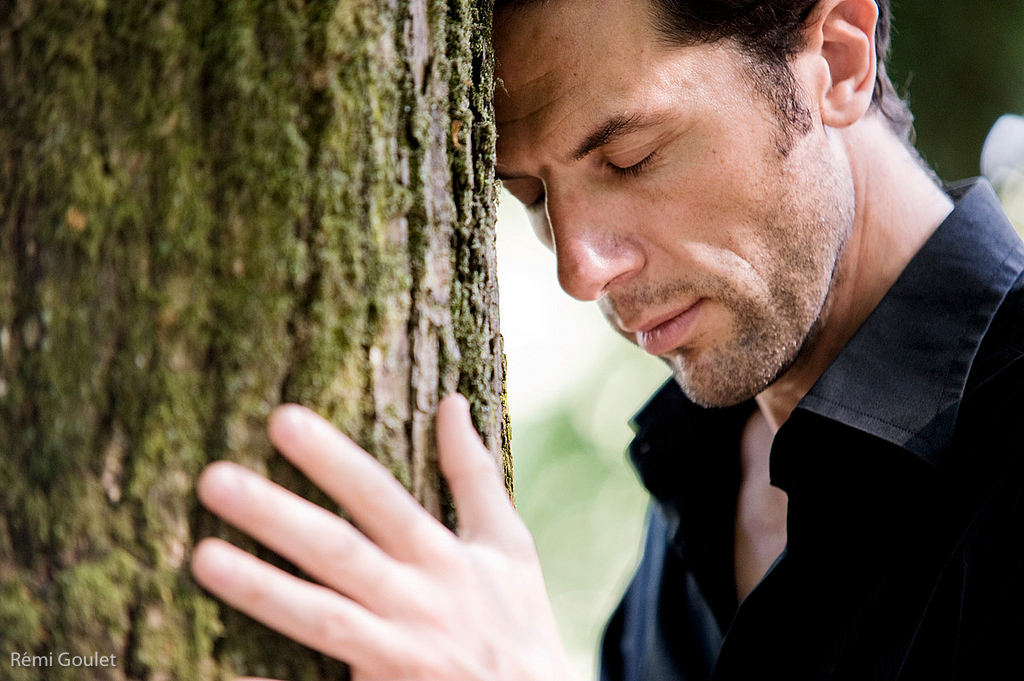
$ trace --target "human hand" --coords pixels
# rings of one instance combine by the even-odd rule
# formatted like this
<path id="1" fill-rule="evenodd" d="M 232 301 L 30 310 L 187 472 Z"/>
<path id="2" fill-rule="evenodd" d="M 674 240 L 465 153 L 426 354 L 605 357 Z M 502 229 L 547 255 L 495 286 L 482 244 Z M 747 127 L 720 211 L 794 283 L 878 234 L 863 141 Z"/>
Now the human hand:
<path id="1" fill-rule="evenodd" d="M 292 404 L 280 407 L 270 416 L 269 434 L 277 449 L 349 513 L 357 526 L 232 462 L 211 463 L 197 485 L 200 500 L 211 511 L 294 563 L 318 583 L 293 576 L 220 539 L 205 538 L 194 551 L 192 570 L 199 584 L 227 603 L 301 643 L 350 664 L 353 680 L 508 681 L 563 680 L 571 678 L 558 636 L 532 538 L 508 501 L 496 463 L 473 429 L 466 401 L 459 395 L 443 399 L 437 415 L 437 440 L 441 469 L 449 484 L 461 524 L 458 537 L 429 515 L 383 466 L 314 412 Z"/>

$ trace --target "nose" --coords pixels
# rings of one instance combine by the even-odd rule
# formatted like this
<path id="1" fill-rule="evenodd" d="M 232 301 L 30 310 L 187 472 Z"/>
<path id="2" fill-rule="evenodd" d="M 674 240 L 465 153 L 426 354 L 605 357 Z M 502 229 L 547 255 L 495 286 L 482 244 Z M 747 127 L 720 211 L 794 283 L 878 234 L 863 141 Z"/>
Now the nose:
<path id="1" fill-rule="evenodd" d="M 640 273 L 644 265 L 644 256 L 636 235 L 630 228 L 631 219 L 624 215 L 624 206 L 616 207 L 563 195 L 557 196 L 549 192 L 547 202 L 547 218 L 549 222 L 551 245 L 556 256 L 559 284 L 566 293 L 580 301 L 592 301 L 600 299 L 614 287 L 623 285 Z"/>

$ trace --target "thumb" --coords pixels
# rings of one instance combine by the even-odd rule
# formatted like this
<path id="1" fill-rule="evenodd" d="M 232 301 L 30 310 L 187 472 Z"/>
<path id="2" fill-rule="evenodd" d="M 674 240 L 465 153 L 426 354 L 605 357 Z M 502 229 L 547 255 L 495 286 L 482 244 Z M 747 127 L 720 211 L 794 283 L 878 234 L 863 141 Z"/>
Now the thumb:
<path id="1" fill-rule="evenodd" d="M 467 540 L 477 540 L 503 544 L 510 532 L 520 532 L 522 527 L 505 490 L 503 477 L 495 458 L 482 442 L 471 422 L 468 402 L 462 395 L 455 394 L 445 397 L 440 403 L 437 415 L 437 440 L 441 470 L 449 484 L 460 523 L 460 536 Z"/>

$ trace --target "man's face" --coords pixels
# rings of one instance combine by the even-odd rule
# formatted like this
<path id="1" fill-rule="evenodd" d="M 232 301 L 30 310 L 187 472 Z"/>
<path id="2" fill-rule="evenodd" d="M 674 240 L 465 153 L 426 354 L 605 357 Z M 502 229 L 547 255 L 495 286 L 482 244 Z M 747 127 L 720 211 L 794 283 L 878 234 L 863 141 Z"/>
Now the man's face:
<path id="1" fill-rule="evenodd" d="M 853 222 L 854 198 L 849 166 L 840 145 L 833 143 L 816 116 L 813 130 L 786 143 L 785 129 L 771 103 L 757 92 L 745 60 L 730 42 L 682 48 L 664 48 L 649 21 L 648 6 L 636 0 L 562 0 L 536 3 L 496 16 L 495 47 L 501 84 L 497 90 L 498 172 L 508 190 L 527 206 L 537 234 L 556 254 L 560 286 L 576 299 L 596 300 L 614 328 L 644 349 L 667 360 L 684 391 L 697 403 L 712 406 L 732 405 L 756 395 L 793 364 L 822 315 L 840 253 Z"/>

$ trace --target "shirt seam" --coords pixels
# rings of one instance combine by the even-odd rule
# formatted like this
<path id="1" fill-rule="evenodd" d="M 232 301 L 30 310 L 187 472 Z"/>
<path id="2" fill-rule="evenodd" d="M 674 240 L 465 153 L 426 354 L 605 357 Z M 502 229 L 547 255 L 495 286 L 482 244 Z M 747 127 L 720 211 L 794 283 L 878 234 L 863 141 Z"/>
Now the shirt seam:
<path id="1" fill-rule="evenodd" d="M 860 410 L 822 395 L 814 395 L 812 399 L 834 406 L 883 425 L 888 426 L 913 439 L 918 439 L 933 447 L 937 444 L 935 440 L 920 433 L 879 417 L 866 411 Z M 960 335 L 952 361 L 947 363 L 942 381 L 941 396 L 945 398 L 961 394 L 963 385 L 958 389 L 948 388 L 955 364 L 960 364 L 964 349 L 969 347 L 968 334 L 965 332 Z M 985 322 L 986 331 L 997 313 L 1013 283 L 1020 279 L 1021 273 L 1012 267 L 1007 267 L 1007 263 L 1013 258 L 1014 252 L 1010 251 L 985 283 L 986 289 L 990 289 L 993 282 L 997 279 L 1004 269 L 1011 273 L 1015 272 L 1016 276 L 1010 286 L 1001 292 L 1001 298 L 995 310 L 987 318 L 982 317 L 980 321 Z M 930 410 L 929 408 L 930 420 L 938 417 L 942 412 L 943 398 Z M 853 427 L 851 424 L 844 424 Z"/>

